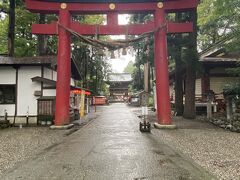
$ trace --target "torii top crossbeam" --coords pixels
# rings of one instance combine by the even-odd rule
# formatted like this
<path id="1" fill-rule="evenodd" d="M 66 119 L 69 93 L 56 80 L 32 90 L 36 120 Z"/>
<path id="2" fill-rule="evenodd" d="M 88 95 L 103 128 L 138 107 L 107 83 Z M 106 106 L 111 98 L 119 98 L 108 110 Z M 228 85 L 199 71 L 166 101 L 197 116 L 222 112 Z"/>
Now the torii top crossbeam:
<path id="1" fill-rule="evenodd" d="M 156 6 L 159 1 L 151 0 L 114 0 L 89 0 L 91 1 L 85 0 L 25 0 L 27 7 L 31 12 L 52 13 L 57 13 L 60 9 L 60 4 L 64 2 L 68 4 L 68 8 L 71 13 L 76 14 L 100 13 L 106 13 L 112 11 L 123 13 L 127 13 L 148 12 L 153 12 L 160 6 Z M 199 0 L 166 0 L 163 7 L 165 11 L 171 12 L 171 11 L 191 9 L 196 8 Z M 115 8 L 109 8 L 109 4 L 114 4 L 111 2 L 117 2 Z M 94 6 L 93 4 L 94 1 Z"/>
<path id="2" fill-rule="evenodd" d="M 25 3 L 28 10 L 35 13 L 58 14 L 59 17 L 58 22 L 54 22 L 50 24 L 36 24 L 32 26 L 32 32 L 35 34 L 39 34 L 58 35 L 58 57 L 56 102 L 55 125 L 63 125 L 69 123 L 69 101 L 70 91 L 69 87 L 70 81 L 70 67 L 71 45 L 71 40 L 70 33 L 63 27 L 66 27 L 82 35 L 93 35 L 97 34 L 102 35 L 115 35 L 128 34 L 137 35 L 154 30 L 154 58 L 156 73 L 157 110 L 159 124 L 164 125 L 172 125 L 170 106 L 168 70 L 167 45 L 166 33 L 177 33 L 192 32 L 193 28 L 193 24 L 190 22 L 186 23 L 166 22 L 166 13 L 192 10 L 196 8 L 199 0 L 125 0 L 25 0 Z M 148 13 L 154 15 L 154 22 L 143 24 L 119 25 L 118 22 L 118 14 Z M 107 25 L 95 25 L 81 24 L 72 20 L 71 15 L 75 14 L 107 14 Z M 160 29 L 159 27 L 165 27 Z"/>
<path id="3" fill-rule="evenodd" d="M 26 0 L 26 5 L 28 10 L 32 12 L 47 13 L 47 14 L 52 13 L 59 14 L 59 11 L 63 9 L 61 7 L 61 2 L 71 2 L 69 3 L 62 3 L 67 5 L 68 11 L 72 14 L 107 14 L 107 25 L 98 25 L 98 35 L 115 35 L 126 34 L 126 27 L 129 34 L 130 35 L 136 34 L 137 35 L 150 31 L 154 29 L 154 23 L 143 24 L 125 25 L 118 25 L 118 13 L 130 13 L 128 14 L 145 12 L 154 13 L 161 6 L 154 0 L 126 0 L 122 1 L 118 0 L 113 1 L 111 0 L 87 0 L 67 0 L 63 1 L 57 0 Z M 164 2 L 163 8 L 165 12 L 169 12 L 184 11 L 195 8 L 197 6 L 198 0 L 171 0 Z M 96 25 L 83 25 L 76 22 L 71 21 L 69 29 L 70 28 L 82 35 L 89 35 L 96 34 Z M 192 32 L 192 23 L 173 23 L 167 22 L 167 33 L 177 33 Z M 46 25 L 33 25 L 33 34 L 48 34 L 50 35 L 57 34 L 56 22 Z M 115 4 L 107 2 L 122 2 Z"/>

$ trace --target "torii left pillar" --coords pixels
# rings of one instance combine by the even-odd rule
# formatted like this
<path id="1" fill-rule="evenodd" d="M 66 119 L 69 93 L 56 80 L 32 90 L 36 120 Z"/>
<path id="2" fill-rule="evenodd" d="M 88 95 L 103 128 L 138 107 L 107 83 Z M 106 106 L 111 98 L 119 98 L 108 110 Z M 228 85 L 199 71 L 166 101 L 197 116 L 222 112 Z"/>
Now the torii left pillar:
<path id="1" fill-rule="evenodd" d="M 176 128 L 176 126 L 172 124 L 170 104 L 169 85 L 168 61 L 167 44 L 167 27 L 165 27 L 155 32 L 154 37 L 154 60 L 156 72 L 156 82 L 157 104 L 157 116 L 158 122 L 154 124 L 156 128 L 163 129 L 167 128 L 172 129 Z M 166 24 L 165 16 L 165 12 L 163 8 L 158 8 L 155 12 L 154 16 L 155 28 L 162 27 Z"/>
<path id="2" fill-rule="evenodd" d="M 55 121 L 55 125 L 58 126 L 69 124 L 69 109 L 70 85 L 69 87 L 70 82 L 71 62 L 71 43 L 70 37 L 71 39 L 70 33 L 66 31 L 63 27 L 59 26 L 58 27 L 58 47 L 57 68 L 57 79 L 56 90 L 57 88 L 56 95 L 56 104 Z M 63 25 L 64 26 L 69 27 L 70 24 L 71 16 L 68 10 L 63 8 L 59 12 L 59 23 Z"/>

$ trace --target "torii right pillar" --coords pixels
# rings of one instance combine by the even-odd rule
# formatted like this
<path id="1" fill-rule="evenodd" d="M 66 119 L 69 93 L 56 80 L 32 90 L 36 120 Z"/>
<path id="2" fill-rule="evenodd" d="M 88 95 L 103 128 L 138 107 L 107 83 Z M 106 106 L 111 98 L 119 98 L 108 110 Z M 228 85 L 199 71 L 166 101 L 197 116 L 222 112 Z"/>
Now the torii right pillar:
<path id="1" fill-rule="evenodd" d="M 167 129 L 172 129 L 176 128 L 176 126 L 172 124 L 171 113 L 170 102 L 169 83 L 168 62 L 167 41 L 167 31 L 164 8 L 158 8 L 160 9 L 156 10 L 154 16 L 155 28 L 164 27 L 156 31 L 154 35 L 154 59 L 155 65 L 156 79 L 156 83 L 157 105 L 157 118 L 158 122 L 154 124 L 156 128 L 162 129 L 166 128 Z"/>

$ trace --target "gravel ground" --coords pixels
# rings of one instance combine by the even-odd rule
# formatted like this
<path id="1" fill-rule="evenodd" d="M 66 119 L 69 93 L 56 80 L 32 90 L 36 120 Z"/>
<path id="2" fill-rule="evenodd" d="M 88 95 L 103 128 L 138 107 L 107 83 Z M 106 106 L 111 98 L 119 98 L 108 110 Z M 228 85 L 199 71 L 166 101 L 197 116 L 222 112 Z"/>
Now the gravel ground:
<path id="1" fill-rule="evenodd" d="M 193 159 L 194 161 L 214 175 L 219 179 L 226 180 L 240 180 L 240 133 L 235 133 L 223 130 L 223 129 L 216 127 L 208 122 L 204 121 L 202 117 L 200 117 L 195 120 L 187 120 L 180 117 L 173 117 L 173 123 L 177 125 L 178 129 L 174 130 L 161 130 L 153 129 L 152 133 L 159 136 L 164 142 L 170 146 L 179 150 L 187 156 Z M 149 117 L 152 122 L 155 121 L 155 113 L 150 113 Z M 138 110 L 132 110 L 137 114 L 142 113 Z"/>
<path id="2" fill-rule="evenodd" d="M 22 129 L 15 127 L 14 128 L 2 129 L 0 129 L 0 175 L 5 171 L 11 168 L 17 163 L 40 153 L 44 152 L 45 149 L 55 144 L 60 143 L 63 139 L 64 135 L 70 130 L 50 130 L 49 128 L 45 127 L 23 127 Z"/>
<path id="3" fill-rule="evenodd" d="M 216 127 L 200 118 L 196 120 L 186 120 L 178 117 L 174 117 L 174 123 L 179 128 L 175 130 L 159 130 L 153 129 L 152 133 L 158 136 L 168 145 L 179 150 L 220 179 L 229 180 L 240 180 L 240 133 L 235 133 L 223 130 L 223 129 Z M 41 127 L 25 127 L 22 129 L 16 128 L 0 129 L 0 175 L 5 171 L 13 167 L 17 163 L 43 152 L 47 148 L 55 144 L 61 143 L 67 131 L 59 131 L 49 130 L 49 128 Z M 151 122 L 155 121 L 155 114 L 153 112 L 149 115 Z M 139 108 L 132 108 L 133 112 L 139 115 L 141 112 Z"/>
<path id="4" fill-rule="evenodd" d="M 0 176 L 7 170 L 11 169 L 15 165 L 19 162 L 30 158 L 35 156 L 40 153 L 43 153 L 53 146 L 58 144 L 64 141 L 65 137 L 71 134 L 83 126 L 90 121 L 98 117 L 104 107 L 98 107 L 96 112 L 92 109 L 90 114 L 83 119 L 75 122 L 76 127 L 68 130 L 50 130 L 49 127 L 24 127 L 21 129 L 18 127 L 13 127 L 5 129 L 0 129 Z"/>

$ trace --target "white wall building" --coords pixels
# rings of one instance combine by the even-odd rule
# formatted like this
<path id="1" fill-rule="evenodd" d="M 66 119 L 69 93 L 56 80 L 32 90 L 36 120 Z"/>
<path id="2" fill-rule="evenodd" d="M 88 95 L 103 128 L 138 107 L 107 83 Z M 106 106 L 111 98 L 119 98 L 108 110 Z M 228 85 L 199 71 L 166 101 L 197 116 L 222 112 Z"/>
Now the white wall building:
<path id="1" fill-rule="evenodd" d="M 56 57 L 52 57 L 48 56 L 44 57 L 30 57 L 18 58 L 4 57 L 0 56 L 0 116 L 4 116 L 5 111 L 7 112 L 9 117 L 8 119 L 17 123 L 25 123 L 27 115 L 29 118 L 29 123 L 36 123 L 39 109 L 38 100 L 42 98 L 49 99 L 55 99 L 56 93 L 56 82 L 57 78 L 56 67 Z M 75 87 L 75 83 L 74 79 L 71 79 L 71 86 Z M 42 106 L 44 106 L 49 109 L 48 104 Z"/>

